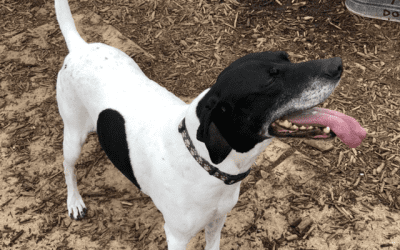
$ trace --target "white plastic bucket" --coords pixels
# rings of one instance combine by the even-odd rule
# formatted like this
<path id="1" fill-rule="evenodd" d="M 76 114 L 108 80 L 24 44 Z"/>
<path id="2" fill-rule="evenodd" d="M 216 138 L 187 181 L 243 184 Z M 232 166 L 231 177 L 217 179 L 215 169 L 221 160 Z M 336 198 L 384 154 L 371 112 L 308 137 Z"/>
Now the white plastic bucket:
<path id="1" fill-rule="evenodd" d="M 355 14 L 366 17 L 392 21 L 400 22 L 400 0 L 346 0 L 346 6 L 349 11 Z"/>

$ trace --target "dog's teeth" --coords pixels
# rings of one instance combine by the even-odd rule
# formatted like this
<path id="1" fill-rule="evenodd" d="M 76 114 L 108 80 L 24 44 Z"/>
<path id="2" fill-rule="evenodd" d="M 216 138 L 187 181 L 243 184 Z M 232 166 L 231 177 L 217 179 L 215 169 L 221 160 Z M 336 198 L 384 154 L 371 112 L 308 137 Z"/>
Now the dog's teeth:
<path id="1" fill-rule="evenodd" d="M 306 130 L 306 127 L 304 126 L 302 126 L 298 129 L 302 130 Z"/>
<path id="2" fill-rule="evenodd" d="M 295 130 L 299 129 L 297 128 L 299 127 L 293 124 L 290 128 L 290 129 Z"/>
<path id="3" fill-rule="evenodd" d="M 279 125 L 286 128 L 290 128 L 292 124 L 290 124 L 292 123 L 286 120 L 284 121 L 279 123 Z"/>
<path id="4" fill-rule="evenodd" d="M 327 127 L 323 129 L 323 131 L 326 135 L 327 134 L 330 132 L 330 129 L 331 128 Z"/>

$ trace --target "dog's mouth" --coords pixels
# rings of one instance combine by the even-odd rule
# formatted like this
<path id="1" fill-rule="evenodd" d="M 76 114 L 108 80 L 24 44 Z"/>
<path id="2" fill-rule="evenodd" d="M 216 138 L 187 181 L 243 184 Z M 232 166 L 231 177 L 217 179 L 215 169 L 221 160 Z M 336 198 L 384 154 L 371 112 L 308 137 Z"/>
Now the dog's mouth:
<path id="1" fill-rule="evenodd" d="M 272 123 L 271 126 L 274 136 L 279 137 L 299 137 L 317 139 L 324 139 L 333 138 L 337 136 L 328 126 L 324 126 L 320 124 L 299 124 L 293 123 L 286 119 L 282 118 Z"/>
<path id="2" fill-rule="evenodd" d="M 269 134 L 278 137 L 299 137 L 317 139 L 327 139 L 337 137 L 349 147 L 354 148 L 360 145 L 362 141 L 366 136 L 366 132 L 357 121 L 353 118 L 337 111 L 316 107 L 314 107 L 303 111 L 298 111 L 282 117 L 274 121 L 269 128 Z"/>

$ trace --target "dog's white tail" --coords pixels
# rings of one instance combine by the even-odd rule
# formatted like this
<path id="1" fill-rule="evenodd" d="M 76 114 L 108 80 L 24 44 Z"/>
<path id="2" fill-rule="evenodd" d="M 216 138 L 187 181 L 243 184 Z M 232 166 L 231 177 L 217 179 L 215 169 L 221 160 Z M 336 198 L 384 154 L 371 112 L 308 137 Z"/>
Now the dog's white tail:
<path id="1" fill-rule="evenodd" d="M 81 37 L 77 31 L 77 30 L 74 23 L 71 12 L 69 7 L 68 0 L 55 0 L 55 7 L 57 19 L 61 30 L 66 42 L 68 49 L 70 52 L 74 49 L 79 48 L 87 44 Z"/>

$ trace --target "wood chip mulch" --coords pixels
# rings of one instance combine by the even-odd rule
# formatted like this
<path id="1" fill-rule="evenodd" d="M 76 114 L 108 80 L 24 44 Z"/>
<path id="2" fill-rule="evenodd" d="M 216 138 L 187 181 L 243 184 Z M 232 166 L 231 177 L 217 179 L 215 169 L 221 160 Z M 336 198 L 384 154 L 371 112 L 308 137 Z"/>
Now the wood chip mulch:
<path id="1" fill-rule="evenodd" d="M 296 62 L 340 56 L 344 63 L 344 77 L 334 94 L 321 106 L 339 111 L 355 118 L 368 130 L 368 136 L 357 149 L 349 149 L 337 138 L 325 152 L 306 140 L 281 139 L 308 157 L 316 173 L 311 179 L 319 184 L 291 182 L 294 192 L 290 197 L 290 210 L 294 211 L 328 206 L 337 210 L 327 241 L 337 237 L 339 229 L 356 228 L 360 214 L 351 207 L 360 203 L 368 213 L 381 203 L 392 213 L 400 212 L 400 156 L 399 152 L 400 132 L 400 23 L 365 18 L 351 14 L 346 8 L 343 0 L 264 0 L 219 1 L 201 0 L 134 1 L 112 0 L 69 0 L 73 12 L 94 12 L 102 17 L 103 21 L 111 25 L 152 55 L 155 60 L 140 54 L 134 58 L 146 75 L 178 96 L 193 97 L 212 85 L 220 72 L 236 59 L 249 53 L 270 50 L 286 50 L 292 61 Z M 54 89 L 57 73 L 67 52 L 65 44 L 55 43 L 61 35 L 59 29 L 45 35 L 46 47 L 32 42 L 40 36 L 30 31 L 39 26 L 55 22 L 53 0 L 2 0 L 0 6 L 0 107 L 1 179 L 9 187 L 1 195 L 0 211 L 6 209 L 22 198 L 32 200 L 24 205 L 15 207 L 18 223 L 0 228 L 4 247 L 14 247 L 21 241 L 38 243 L 46 238 L 46 234 L 56 228 L 99 241 L 102 247 L 108 246 L 113 239 L 122 240 L 139 249 L 145 249 L 149 236 L 159 225 L 136 220 L 113 220 L 113 212 L 103 207 L 91 209 L 86 223 L 77 225 L 66 217 L 66 189 L 61 167 L 30 171 L 37 164 L 51 165 L 62 157 L 63 124 L 58 112 Z M 96 190 L 87 189 L 83 195 L 100 204 L 105 204 L 117 199 L 125 209 L 145 206 L 152 201 L 143 195 L 134 196 L 128 191 L 122 192 L 96 181 Z M 84 180 L 89 175 L 100 175 L 108 163 L 93 133 L 87 140 L 94 142 L 89 154 L 80 158 L 77 168 L 79 179 Z M 307 218 L 291 223 L 291 235 L 278 240 L 263 240 L 265 249 L 277 249 L 285 242 L 305 239 L 316 230 L 323 230 Z M 18 230 L 16 226 L 33 222 L 39 223 L 39 231 L 31 234 L 30 230 Z M 13 52 L 20 52 L 28 48 L 33 58 L 19 57 L 7 59 Z M 166 249 L 166 239 L 156 234 L 151 240 L 158 242 L 160 249 Z M 58 239 L 57 249 L 68 249 L 68 236 Z M 264 177 L 260 169 L 255 169 L 252 174 L 255 182 Z M 257 230 L 256 224 L 251 224 L 245 229 L 252 233 Z M 241 195 L 252 188 L 251 184 L 242 186 Z M 36 93 L 38 99 L 26 99 L 26 95 Z M 41 146 L 33 151 L 30 146 L 33 142 Z M 59 58 L 48 62 L 50 56 Z M 6 193 L 14 196 L 5 199 Z M 263 215 L 255 213 L 255 217 Z"/>

